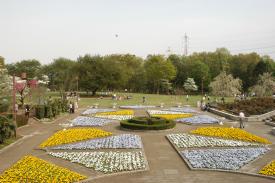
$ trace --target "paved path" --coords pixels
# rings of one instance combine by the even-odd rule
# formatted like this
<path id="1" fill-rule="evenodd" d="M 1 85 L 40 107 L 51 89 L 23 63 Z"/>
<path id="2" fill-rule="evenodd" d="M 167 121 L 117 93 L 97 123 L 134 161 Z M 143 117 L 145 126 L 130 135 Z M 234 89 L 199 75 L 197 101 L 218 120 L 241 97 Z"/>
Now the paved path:
<path id="1" fill-rule="evenodd" d="M 176 129 L 154 132 L 124 131 L 119 128 L 119 123 L 117 122 L 103 127 L 102 129 L 110 131 L 115 134 L 126 133 L 131 133 L 141 135 L 146 155 L 149 163 L 150 170 L 145 172 L 140 172 L 104 177 L 89 181 L 95 183 L 166 183 L 180 183 L 184 182 L 191 183 L 195 182 L 230 183 L 237 180 L 239 183 L 243 182 L 262 183 L 270 183 L 275 181 L 273 180 L 241 174 L 230 173 L 211 171 L 190 171 L 184 162 L 166 139 L 165 135 L 169 133 L 186 132 L 199 127 L 181 124 L 177 124 Z M 18 133 L 24 137 L 12 146 L 0 151 L 0 172 L 2 172 L 25 155 L 31 154 L 54 163 L 58 165 L 66 167 L 72 170 L 83 174 L 92 177 L 102 176 L 103 174 L 73 163 L 61 159 L 48 156 L 44 151 L 37 149 L 39 144 L 50 136 L 56 131 L 63 128 L 57 124 L 73 118 L 79 114 L 74 114 L 61 117 L 51 124 L 43 124 L 32 120 L 30 125 L 22 128 L 18 129 Z M 272 136 L 269 132 L 271 128 L 259 122 L 248 123 L 245 129 L 258 135 L 265 137 L 275 143 L 275 136 Z M 257 168 L 275 158 L 274 145 L 272 145 L 272 152 L 260 159 L 243 168 L 243 169 L 253 173 L 258 172 Z M 138 111 L 136 115 L 144 115 L 145 111 Z M 230 126 L 234 126 L 239 125 L 236 123 L 226 123 Z"/>

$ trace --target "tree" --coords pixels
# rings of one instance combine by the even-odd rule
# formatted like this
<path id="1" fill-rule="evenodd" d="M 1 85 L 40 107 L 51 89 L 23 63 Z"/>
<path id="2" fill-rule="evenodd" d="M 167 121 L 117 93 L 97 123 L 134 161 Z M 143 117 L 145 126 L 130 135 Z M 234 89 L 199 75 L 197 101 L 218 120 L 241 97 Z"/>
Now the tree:
<path id="1" fill-rule="evenodd" d="M 193 78 L 187 78 L 184 84 L 184 89 L 188 92 L 193 91 L 197 91 L 198 89 L 198 88 Z"/>
<path id="2" fill-rule="evenodd" d="M 75 62 L 72 60 L 66 58 L 60 57 L 61 58 L 54 59 L 54 62 L 48 65 L 43 66 L 42 71 L 43 71 L 42 74 L 45 74 L 48 76 L 49 80 L 49 88 L 53 90 L 66 91 L 74 89 L 76 89 L 76 78 L 77 74 L 74 69 L 75 69 L 76 62 Z M 42 77 L 44 75 L 40 76 Z"/>
<path id="3" fill-rule="evenodd" d="M 265 96 L 271 96 L 275 91 L 275 79 L 272 75 L 271 73 L 263 73 L 263 74 L 259 76 L 259 80 L 258 80 L 256 85 L 252 87 L 252 91 L 256 94 L 256 96 L 260 97 Z"/>
<path id="4" fill-rule="evenodd" d="M 148 86 L 152 85 L 151 91 L 155 93 L 159 93 L 161 84 L 162 79 L 171 80 L 175 77 L 176 73 L 176 70 L 172 63 L 171 62 L 166 60 L 163 56 L 159 55 L 149 55 L 147 58 L 145 63 L 144 66 L 146 74 L 147 81 Z"/>
<path id="5" fill-rule="evenodd" d="M 211 82 L 209 87 L 211 88 L 212 92 L 213 95 L 218 96 L 225 97 L 229 96 L 233 96 L 236 94 L 240 94 L 241 92 L 242 87 L 242 83 L 240 79 L 234 79 L 232 75 L 230 74 L 227 75 L 225 71 L 222 71 L 218 76 L 213 79 L 215 80 Z"/>
<path id="6" fill-rule="evenodd" d="M 10 75 L 14 75 L 15 74 L 17 76 L 21 76 L 22 73 L 26 73 L 28 79 L 34 79 L 32 78 L 36 77 L 40 78 L 42 74 L 41 71 L 41 65 L 39 61 L 34 59 L 30 59 L 32 60 L 23 60 L 14 64 L 7 64 L 7 68 L 9 72 Z"/>

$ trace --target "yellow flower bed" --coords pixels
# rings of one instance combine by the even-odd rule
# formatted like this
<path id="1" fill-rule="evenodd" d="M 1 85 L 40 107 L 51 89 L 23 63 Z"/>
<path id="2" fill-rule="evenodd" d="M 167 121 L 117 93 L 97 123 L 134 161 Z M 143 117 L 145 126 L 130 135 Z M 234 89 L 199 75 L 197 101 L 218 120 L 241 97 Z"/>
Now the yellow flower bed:
<path id="1" fill-rule="evenodd" d="M 192 116 L 192 114 L 187 113 L 185 114 L 154 114 L 150 116 L 155 117 L 160 117 L 170 120 L 181 118 L 193 117 Z"/>
<path id="2" fill-rule="evenodd" d="M 34 183 L 41 182 L 45 183 L 76 182 L 87 178 L 87 177 L 79 174 L 68 169 L 60 167 L 33 156 L 25 156 L 2 174 L 1 176 L 0 174 L 0 183 L 23 182 Z"/>
<path id="3" fill-rule="evenodd" d="M 218 127 L 202 127 L 195 130 L 191 131 L 191 133 L 201 135 L 219 137 L 229 139 L 241 140 L 245 141 L 261 143 L 267 144 L 271 144 L 271 142 L 264 138 L 257 136 L 245 131 L 238 128 L 234 128 Z"/>
<path id="4" fill-rule="evenodd" d="M 70 143 L 84 140 L 101 137 L 110 136 L 112 133 L 104 131 L 99 129 L 93 128 L 72 128 L 74 129 L 62 130 L 57 132 L 41 144 L 40 143 L 40 148 L 48 147 L 49 146 L 53 146 Z"/>
<path id="5" fill-rule="evenodd" d="M 268 175 L 275 176 L 275 160 L 272 161 L 272 162 L 267 165 L 262 169 L 259 171 L 259 174 Z"/>
<path id="6" fill-rule="evenodd" d="M 119 110 L 121 111 L 116 111 L 106 112 L 102 112 L 96 113 L 96 115 L 100 115 L 98 116 L 103 115 L 134 115 L 134 111 L 132 110 Z"/>

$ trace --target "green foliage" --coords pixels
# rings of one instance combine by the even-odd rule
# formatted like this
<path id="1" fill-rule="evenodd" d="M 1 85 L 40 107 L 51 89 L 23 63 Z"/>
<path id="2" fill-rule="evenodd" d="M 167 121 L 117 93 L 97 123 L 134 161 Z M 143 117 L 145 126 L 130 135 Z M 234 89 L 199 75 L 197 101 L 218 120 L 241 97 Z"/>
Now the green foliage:
<path id="1" fill-rule="evenodd" d="M 240 79 L 234 79 L 232 75 L 228 75 L 224 72 L 221 72 L 218 76 L 214 78 L 214 82 L 213 80 L 210 84 L 211 91 L 213 95 L 218 96 L 227 97 L 236 95 L 241 93 L 242 84 Z"/>
<path id="2" fill-rule="evenodd" d="M 24 113 L 16 116 L 16 121 L 17 127 L 20 127 L 28 124 L 28 118 L 27 115 L 26 117 Z"/>
<path id="3" fill-rule="evenodd" d="M 175 121 L 163 119 L 164 118 L 154 117 L 137 117 L 135 118 L 123 121 L 120 122 L 120 126 L 124 128 L 135 130 L 160 130 L 169 129 L 175 127 L 176 123 Z"/>
<path id="4" fill-rule="evenodd" d="M 7 64 L 6 66 L 10 75 L 16 74 L 14 75 L 19 76 L 21 76 L 22 73 L 26 73 L 27 74 L 27 78 L 32 79 L 35 77 L 41 78 L 42 75 L 41 70 L 41 65 L 39 61 L 34 59 L 30 59 L 32 60 L 23 60 L 14 64 Z"/>
<path id="5" fill-rule="evenodd" d="M 43 105 L 38 105 L 36 106 L 35 107 L 35 114 L 36 118 L 41 119 L 43 119 L 45 116 L 45 106 Z"/>
<path id="6" fill-rule="evenodd" d="M 176 70 L 172 63 L 171 62 L 166 60 L 163 56 L 159 55 L 149 55 L 146 60 L 145 64 L 144 64 L 147 80 L 147 82 L 148 86 L 152 85 L 151 92 L 155 93 L 159 93 L 161 85 L 161 82 L 163 79 L 168 80 L 172 80 L 176 75 Z"/>
<path id="7" fill-rule="evenodd" d="M 13 137 L 11 136 L 16 136 L 16 128 L 14 124 L 13 124 L 11 120 L 4 116 L 0 115 L 0 144 L 4 142 L 7 139 Z"/>

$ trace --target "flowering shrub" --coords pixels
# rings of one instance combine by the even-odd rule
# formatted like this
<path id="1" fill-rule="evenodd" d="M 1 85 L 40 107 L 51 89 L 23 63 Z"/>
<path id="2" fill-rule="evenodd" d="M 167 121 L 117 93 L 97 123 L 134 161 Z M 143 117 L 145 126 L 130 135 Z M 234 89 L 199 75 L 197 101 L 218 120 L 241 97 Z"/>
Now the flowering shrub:
<path id="1" fill-rule="evenodd" d="M 167 119 L 172 119 L 170 120 L 181 118 L 185 118 L 193 116 L 191 115 L 193 114 L 184 113 L 182 114 L 154 114 L 150 116 L 155 117 L 159 117 Z"/>
<path id="2" fill-rule="evenodd" d="M 89 140 L 84 142 L 81 142 L 73 144 L 69 144 L 53 147 L 50 149 L 83 149 L 97 149 L 108 148 L 112 149 L 117 148 L 141 148 L 142 146 L 141 139 L 138 135 L 126 134 L 120 134 L 122 135 L 113 136 L 102 138 Z"/>
<path id="3" fill-rule="evenodd" d="M 213 117 L 206 115 L 197 115 L 199 116 L 195 116 L 188 118 L 181 118 L 176 120 L 177 122 L 181 122 L 193 124 L 209 124 L 218 123 L 219 121 L 219 120 Z"/>
<path id="4" fill-rule="evenodd" d="M 179 148 L 183 148 L 200 147 L 232 147 L 251 146 L 258 146 L 261 144 L 232 140 L 224 139 L 220 139 L 216 138 L 199 136 L 186 134 L 182 133 L 183 134 L 168 134 L 167 136 L 169 140 Z"/>
<path id="5" fill-rule="evenodd" d="M 121 111 L 117 111 L 105 112 L 99 112 L 95 114 L 101 116 L 106 115 L 134 115 L 134 111 L 132 110 L 119 110 Z"/>
<path id="6" fill-rule="evenodd" d="M 70 161 L 74 163 L 76 163 L 83 164 L 85 167 L 92 168 L 97 171 L 99 171 L 105 173 L 109 173 L 125 171 L 130 171 L 144 169 L 146 168 L 144 157 L 141 151 L 135 152 L 101 152 L 95 151 L 97 152 L 50 152 L 49 154 L 55 157 L 62 158 Z"/>
<path id="7" fill-rule="evenodd" d="M 33 183 L 40 182 L 77 182 L 81 180 L 86 179 L 87 177 L 71 171 L 65 168 L 63 168 L 47 162 L 41 159 L 39 159 L 33 156 L 25 156 L 2 174 L 1 176 L 0 174 L 0 182 L 33 182 Z"/>
<path id="8" fill-rule="evenodd" d="M 100 118 L 95 117 L 79 116 L 72 120 L 73 127 L 74 126 L 103 126 L 109 123 L 113 122 L 113 120 Z"/>
<path id="9" fill-rule="evenodd" d="M 267 165 L 262 169 L 259 171 L 259 174 L 268 175 L 275 176 L 275 160 L 272 161 L 272 162 Z"/>
<path id="10" fill-rule="evenodd" d="M 260 147 L 258 148 L 249 148 L 227 149 L 215 149 L 193 150 L 186 150 L 181 152 L 182 156 L 184 156 L 190 163 L 193 168 L 201 168 L 218 169 L 233 170 L 237 170 L 249 162 L 266 153 L 269 149 L 267 148 Z"/>
<path id="11" fill-rule="evenodd" d="M 216 127 L 204 127 L 191 131 L 191 133 L 196 134 L 208 136 L 221 137 L 221 138 L 232 139 L 241 140 L 245 141 L 262 143 L 267 144 L 271 144 L 271 142 L 264 138 L 257 136 L 245 131 L 238 128 L 234 128 Z"/>
<path id="12" fill-rule="evenodd" d="M 81 114 L 86 115 L 93 114 L 101 112 L 107 112 L 116 111 L 113 109 L 97 109 L 91 108 L 86 110 Z"/>
<path id="13" fill-rule="evenodd" d="M 42 148 L 50 146 L 53 146 L 70 143 L 88 139 L 101 137 L 110 136 L 112 133 L 104 131 L 99 129 L 93 128 L 72 128 L 74 129 L 63 130 L 56 132 L 56 133 L 41 144 L 40 145 L 41 149 Z"/>

